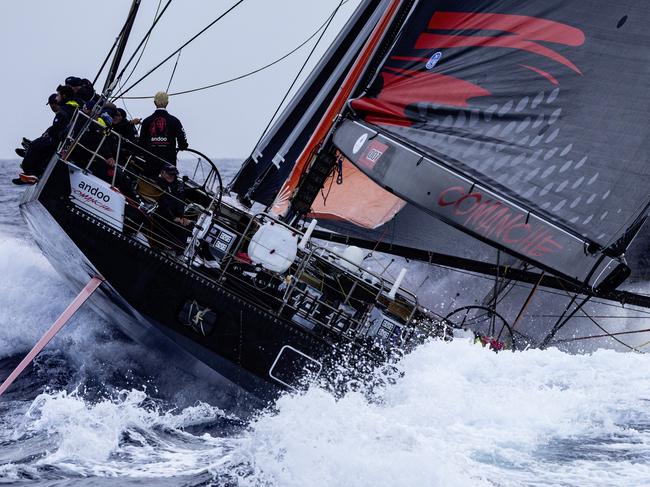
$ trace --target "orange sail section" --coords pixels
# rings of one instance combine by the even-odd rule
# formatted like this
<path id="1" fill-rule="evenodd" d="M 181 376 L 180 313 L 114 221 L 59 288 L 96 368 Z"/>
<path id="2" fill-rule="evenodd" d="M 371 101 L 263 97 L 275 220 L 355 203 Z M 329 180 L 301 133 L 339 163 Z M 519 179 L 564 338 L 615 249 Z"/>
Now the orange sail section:
<path id="1" fill-rule="evenodd" d="M 343 179 L 341 184 L 337 184 L 335 173 L 328 179 L 319 195 L 312 204 L 312 211 L 308 216 L 321 219 L 333 219 L 344 220 L 364 228 L 374 229 L 389 221 L 406 205 L 405 201 L 382 188 L 369 178 L 348 160 L 344 159 L 342 170 Z"/>
<path id="2" fill-rule="evenodd" d="M 279 192 L 272 206 L 271 211 L 276 214 L 286 214 L 290 198 L 297 187 L 303 173 L 307 168 L 322 141 L 327 135 L 337 115 L 341 111 L 360 77 L 364 71 L 372 54 L 377 47 L 399 7 L 401 0 L 392 0 L 365 45 L 351 70 L 346 77 L 334 99 L 331 103 L 303 151 L 298 158 L 292 171 Z"/>

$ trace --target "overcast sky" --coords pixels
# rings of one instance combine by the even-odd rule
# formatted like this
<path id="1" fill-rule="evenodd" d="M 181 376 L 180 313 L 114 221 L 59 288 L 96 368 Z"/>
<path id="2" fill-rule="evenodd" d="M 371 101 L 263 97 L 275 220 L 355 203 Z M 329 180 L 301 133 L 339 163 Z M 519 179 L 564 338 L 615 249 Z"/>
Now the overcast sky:
<path id="1" fill-rule="evenodd" d="M 0 20 L 0 49 L 3 68 L 0 82 L 4 107 L 0 133 L 0 158 L 15 158 L 14 150 L 22 136 L 37 137 L 51 122 L 53 115 L 45 105 L 48 96 L 69 74 L 93 79 L 124 21 L 132 0 L 22 0 L 14 2 L 3 2 Z M 339 4 L 340 0 L 244 0 L 244 2 L 183 51 L 169 91 L 182 91 L 232 78 L 263 66 L 290 51 L 315 32 Z M 197 93 L 172 97 L 168 110 L 180 118 L 186 129 L 191 147 L 214 157 L 244 157 L 249 154 L 288 87 L 316 41 L 317 37 L 290 57 L 269 69 L 240 81 Z M 237 1 L 235 0 L 174 0 L 157 26 L 131 81 L 136 80 Z M 143 0 L 124 60 L 128 59 L 153 20 L 159 0 Z M 128 93 L 135 96 L 148 96 L 167 87 L 176 57 Z M 340 10 L 317 52 L 321 53 L 360 1 L 349 0 Z M 126 107 L 132 116 L 145 117 L 154 110 L 152 100 L 125 100 Z M 103 76 L 95 87 L 102 89 Z"/>

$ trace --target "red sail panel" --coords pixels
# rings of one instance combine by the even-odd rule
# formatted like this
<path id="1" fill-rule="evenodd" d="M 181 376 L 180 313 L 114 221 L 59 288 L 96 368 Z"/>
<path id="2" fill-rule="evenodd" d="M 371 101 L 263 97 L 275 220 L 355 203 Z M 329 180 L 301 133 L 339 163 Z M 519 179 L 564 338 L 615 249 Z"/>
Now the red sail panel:
<path id="1" fill-rule="evenodd" d="M 639 0 L 614 5 L 605 0 L 470 0 L 462 2 L 445 0 L 417 3 L 398 40 L 377 71 L 374 84 L 361 96 L 350 102 L 359 117 L 434 158 L 500 192 L 603 248 L 613 245 L 639 217 L 648 199 L 650 139 L 646 121 L 650 106 L 650 97 L 640 80 L 647 78 L 650 62 L 650 35 L 645 27 L 650 20 L 646 2 Z"/>
<path id="2" fill-rule="evenodd" d="M 587 282 L 607 273 L 602 267 L 608 258 L 622 254 L 648 209 L 650 180 L 650 95 L 642 81 L 650 75 L 650 11 L 643 0 L 614 3 L 602 0 L 441 0 L 416 2 L 393 46 L 378 60 L 373 82 L 350 103 L 352 124 L 341 124 L 334 135 L 334 145 L 377 183 L 421 209 L 491 244 L 530 259 L 528 243 L 538 234 L 554 240 L 553 250 L 533 251 L 534 262 L 548 270 Z M 482 197 L 476 211 L 493 211 L 531 235 L 517 239 L 505 231 L 492 231 L 487 218 L 463 218 L 464 206 L 437 205 L 442 190 L 462 185 L 465 206 Z M 361 137 L 380 141 L 389 147 L 372 169 L 359 164 L 355 150 Z"/>

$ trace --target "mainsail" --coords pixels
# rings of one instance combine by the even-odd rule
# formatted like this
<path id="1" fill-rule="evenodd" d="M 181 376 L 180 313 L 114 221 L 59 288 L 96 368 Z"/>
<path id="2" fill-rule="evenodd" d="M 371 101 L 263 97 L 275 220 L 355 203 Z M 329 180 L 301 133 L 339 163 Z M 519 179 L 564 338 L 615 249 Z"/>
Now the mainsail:
<path id="1" fill-rule="evenodd" d="M 351 111 L 334 133 L 333 141 L 338 150 L 381 187 L 430 214 L 487 243 L 576 282 L 597 286 L 607 278 L 616 281 L 625 275 L 625 266 L 616 261 L 646 213 L 650 178 L 646 116 L 650 108 L 650 99 L 642 82 L 650 68 L 650 50 L 635 46 L 650 46 L 650 37 L 645 26 L 650 19 L 645 3 L 637 0 L 616 6 L 602 0 L 547 1 L 465 1 L 416 2 L 395 43 L 383 59 L 369 87 L 350 102 Z"/>

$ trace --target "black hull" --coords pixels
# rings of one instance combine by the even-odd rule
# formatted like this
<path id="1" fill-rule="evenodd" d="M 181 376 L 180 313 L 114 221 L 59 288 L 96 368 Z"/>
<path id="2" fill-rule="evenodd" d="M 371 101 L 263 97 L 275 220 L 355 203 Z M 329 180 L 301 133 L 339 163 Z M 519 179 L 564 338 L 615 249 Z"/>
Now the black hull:
<path id="1" fill-rule="evenodd" d="M 299 385 L 303 367 L 295 368 L 295 350 L 322 364 L 334 355 L 334 347 L 322 338 L 292 322 L 268 312 L 249 295 L 226 281 L 221 283 L 113 229 L 70 203 L 66 169 L 62 162 L 52 162 L 39 186 L 28 189 L 21 205 L 22 214 L 30 227 L 40 248 L 56 270 L 77 290 L 87 283 L 91 275 L 101 275 L 106 281 L 91 299 L 92 306 L 107 320 L 114 323 L 130 337 L 161 354 L 172 354 L 183 363 L 183 368 L 203 377 L 207 374 L 221 386 L 229 401 L 241 405 L 257 407 L 274 398 L 285 388 Z M 179 312 L 188 300 L 193 300 L 217 312 L 217 325 L 207 337 L 179 321 Z"/>

